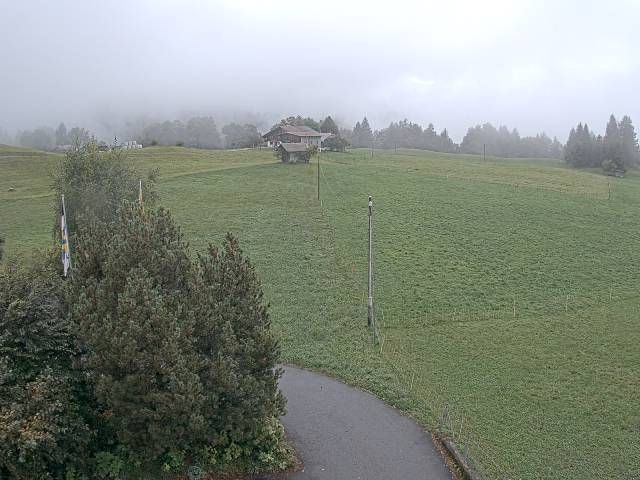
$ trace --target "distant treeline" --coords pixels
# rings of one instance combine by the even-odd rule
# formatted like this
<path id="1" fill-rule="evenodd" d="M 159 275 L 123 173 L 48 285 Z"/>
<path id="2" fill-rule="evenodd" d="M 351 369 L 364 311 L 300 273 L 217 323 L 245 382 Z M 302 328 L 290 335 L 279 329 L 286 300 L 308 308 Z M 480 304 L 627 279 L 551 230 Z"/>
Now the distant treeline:
<path id="1" fill-rule="evenodd" d="M 353 130 L 354 146 L 371 146 L 373 141 L 373 145 L 377 148 L 389 149 L 402 148 L 408 148 L 423 149 L 444 152 L 453 152 L 457 151 L 457 145 L 451 140 L 445 127 L 439 135 L 435 130 L 433 124 L 429 124 L 424 130 L 420 124 L 410 122 L 406 119 L 398 122 L 391 122 L 389 126 L 380 130 L 375 131 L 372 137 L 370 127 L 366 117 L 360 122 L 356 123 Z"/>
<path id="2" fill-rule="evenodd" d="M 76 143 L 86 143 L 91 137 L 90 132 L 84 128 L 80 127 L 74 127 L 68 130 L 64 123 L 60 123 L 55 131 L 49 127 L 39 127 L 33 130 L 18 131 L 14 139 L 7 133 L 0 130 L 0 143 L 12 144 L 42 150 L 53 150 L 57 147 L 65 145 L 72 145 Z"/>
<path id="3" fill-rule="evenodd" d="M 505 157 L 525 157 L 562 158 L 562 145 L 555 137 L 552 141 L 544 132 L 533 137 L 521 137 L 516 129 L 510 130 L 503 125 L 497 129 L 488 123 L 469 128 L 460 145 L 454 143 L 450 137 L 446 128 L 438 134 L 432 122 L 425 128 L 406 119 L 398 122 L 391 122 L 388 127 L 373 132 L 366 117 L 361 122 L 357 122 L 353 129 L 351 136 L 351 144 L 355 147 L 371 147 L 387 149 L 404 148 L 410 148 L 452 153 L 456 152 Z"/>
<path id="4" fill-rule="evenodd" d="M 323 147 L 342 152 L 346 147 L 391 149 L 409 148 L 451 153 L 483 154 L 502 157 L 563 158 L 570 165 L 576 167 L 600 167 L 609 172 L 625 171 L 628 167 L 640 165 L 640 156 L 636 134 L 630 117 L 624 116 L 619 123 L 612 114 L 607 125 L 605 136 L 597 135 L 582 123 L 572 129 L 565 147 L 556 138 L 552 139 L 544 133 L 521 137 L 516 129 L 511 130 L 504 125 L 497 128 L 488 123 L 469 128 L 460 144 L 453 143 L 446 128 L 438 133 L 431 122 L 424 128 L 419 124 L 404 119 L 379 130 L 373 130 L 366 116 L 352 128 L 341 127 L 329 116 L 320 121 L 299 115 L 284 118 L 273 127 L 281 124 L 304 125 L 333 136 L 323 141 Z M 224 125 L 220 132 L 213 117 L 194 117 L 186 121 L 176 120 L 148 124 L 141 129 L 129 132 L 125 140 L 136 140 L 143 145 L 182 146 L 208 149 L 256 147 L 264 142 L 256 125 L 232 123 Z M 0 143 L 11 143 L 43 150 L 52 150 L 58 147 L 86 141 L 92 136 L 89 131 L 80 127 L 74 127 L 68 130 L 63 122 L 55 130 L 45 127 L 22 131 L 13 138 L 0 128 Z"/>
<path id="5" fill-rule="evenodd" d="M 619 123 L 612 114 L 606 126 L 605 136 L 597 135 L 589 129 L 588 125 L 580 123 L 571 130 L 564 152 L 564 158 L 567 164 L 576 167 L 601 167 L 606 173 L 623 173 L 630 167 L 637 166 L 640 162 L 640 152 L 636 133 L 630 117 L 625 115 Z"/>
<path id="6" fill-rule="evenodd" d="M 125 133 L 123 140 L 136 140 L 143 145 L 182 146 L 207 149 L 234 148 L 243 148 L 256 146 L 263 142 L 260 134 L 255 125 L 230 123 L 224 126 L 220 134 L 215 121 L 212 117 L 194 117 L 185 122 L 179 120 L 167 121 L 149 124 L 137 133 L 133 132 Z M 0 143 L 14 144 L 41 150 L 51 150 L 78 143 L 85 143 L 93 136 L 87 129 L 80 127 L 73 127 L 69 131 L 62 121 L 55 131 L 49 127 L 39 127 L 33 130 L 19 131 L 14 138 L 0 128 Z M 118 143 L 118 139 L 114 138 L 112 143 Z M 105 141 L 100 143 L 106 145 Z"/>
<path id="7" fill-rule="evenodd" d="M 222 127 L 222 137 L 217 128 L 215 120 L 211 117 L 194 117 L 185 122 L 178 120 L 155 123 L 145 127 L 142 133 L 137 140 L 145 145 L 182 146 L 207 149 L 232 148 L 245 148 L 257 146 L 263 141 L 255 125 L 230 123 Z"/>
<path id="8" fill-rule="evenodd" d="M 505 157 L 550 158 L 561 158 L 563 146 L 555 137 L 551 139 L 544 132 L 533 136 L 521 137 L 516 129 L 510 131 L 506 126 L 501 126 L 497 129 L 488 122 L 468 129 L 459 148 L 460 153 L 481 154 L 485 153 L 492 156 Z"/>

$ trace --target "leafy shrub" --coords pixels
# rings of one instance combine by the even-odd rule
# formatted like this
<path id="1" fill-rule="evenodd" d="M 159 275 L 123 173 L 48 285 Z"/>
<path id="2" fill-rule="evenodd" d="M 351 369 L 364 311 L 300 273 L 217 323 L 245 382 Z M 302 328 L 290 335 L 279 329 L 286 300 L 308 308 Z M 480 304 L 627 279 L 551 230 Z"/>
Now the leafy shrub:
<path id="1" fill-rule="evenodd" d="M 33 268 L 26 272 L 10 266 L 0 273 L 0 478 L 17 479 L 58 478 L 66 472 L 84 468 L 94 434 L 91 427 L 90 391 L 74 362 L 78 355 L 75 339 L 67 322 L 62 283 L 50 261 L 41 261 Z"/>
<path id="2" fill-rule="evenodd" d="M 623 175 L 626 171 L 623 164 L 617 160 L 608 158 L 608 159 L 603 160 L 602 165 L 601 165 L 604 173 L 610 175 Z"/>
<path id="3" fill-rule="evenodd" d="M 340 152 L 344 152 L 349 144 L 347 140 L 342 137 L 338 135 L 332 135 L 326 139 L 322 142 L 323 148 L 331 151 Z"/>
<path id="4" fill-rule="evenodd" d="M 67 222 L 70 236 L 75 234 L 80 216 L 92 216 L 107 221 L 112 221 L 122 201 L 126 199 L 133 201 L 139 197 L 139 182 L 142 176 L 127 159 L 126 150 L 112 150 L 108 152 L 100 152 L 96 141 L 90 141 L 68 152 L 53 174 L 53 187 L 56 193 L 53 204 L 57 222 L 60 208 L 60 195 L 65 195 Z M 148 173 L 143 185 L 144 201 L 147 206 L 152 206 L 156 199 L 155 186 L 157 171 Z"/>
<path id="5" fill-rule="evenodd" d="M 209 445 L 202 449 L 198 459 L 208 470 L 219 472 L 225 471 L 248 472 L 252 473 L 261 472 L 272 472 L 285 470 L 291 466 L 295 460 L 293 448 L 286 442 L 283 425 L 277 418 L 271 417 L 261 424 L 254 439 L 243 445 L 236 443 L 230 442 L 225 445 L 213 446 Z"/>

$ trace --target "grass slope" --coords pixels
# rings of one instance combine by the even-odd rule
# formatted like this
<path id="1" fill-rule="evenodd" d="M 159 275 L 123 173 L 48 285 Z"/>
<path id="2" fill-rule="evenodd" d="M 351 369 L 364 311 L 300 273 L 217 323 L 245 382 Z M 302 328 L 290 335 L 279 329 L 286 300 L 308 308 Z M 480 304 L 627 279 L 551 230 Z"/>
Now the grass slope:
<path id="1" fill-rule="evenodd" d="M 640 187 L 638 177 L 610 180 L 597 174 L 570 170 L 552 161 L 487 159 L 412 151 L 339 154 L 322 154 L 322 205 L 316 201 L 316 165 L 281 165 L 269 151 L 210 152 L 185 149 L 150 148 L 131 153 L 132 160 L 144 168 L 159 167 L 162 202 L 169 206 L 195 249 L 220 240 L 227 230 L 236 233 L 259 270 L 271 303 L 274 326 L 282 340 L 284 360 L 329 372 L 370 390 L 416 417 L 422 424 L 454 435 L 486 478 L 632 478 L 640 473 L 640 331 L 637 287 L 640 275 L 636 241 L 640 225 Z M 57 159 L 27 151 L 19 161 L 0 147 L 0 200 L 0 231 L 6 233 L 8 255 L 28 252 L 34 246 L 46 246 L 50 237 L 50 201 L 46 171 Z M 375 216 L 376 299 L 380 342 L 376 345 L 366 327 L 366 195 L 374 194 Z"/>

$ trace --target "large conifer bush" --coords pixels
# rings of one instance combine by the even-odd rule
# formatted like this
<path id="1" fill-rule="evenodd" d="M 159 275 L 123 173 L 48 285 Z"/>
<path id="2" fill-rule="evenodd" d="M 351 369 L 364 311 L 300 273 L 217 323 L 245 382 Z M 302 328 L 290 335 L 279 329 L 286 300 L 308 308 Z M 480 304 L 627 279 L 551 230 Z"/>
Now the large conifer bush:
<path id="1" fill-rule="evenodd" d="M 199 374 L 205 394 L 204 408 L 209 446 L 216 446 L 218 454 L 217 464 L 228 451 L 236 451 L 239 463 L 277 467 L 289 454 L 286 450 L 272 451 L 281 441 L 282 432 L 272 420 L 284 413 L 284 399 L 276 386 L 282 371 L 275 367 L 279 354 L 279 347 L 270 329 L 270 321 L 261 286 L 253 266 L 243 255 L 236 238 L 228 234 L 221 248 L 210 246 L 206 254 L 199 256 L 194 271 L 190 301 L 190 316 L 194 321 L 194 346 L 198 358 Z"/>
<path id="2" fill-rule="evenodd" d="M 228 237 L 222 249 L 212 247 L 195 262 L 191 261 L 187 246 L 168 212 L 164 210 L 145 211 L 139 205 L 125 202 L 113 223 L 96 220 L 80 225 L 71 299 L 71 317 L 86 350 L 85 365 L 94 383 L 105 421 L 129 456 L 144 464 L 165 464 L 179 469 L 181 462 L 204 462 L 216 468 L 273 468 L 285 465 L 290 456 L 276 418 L 283 413 L 284 401 L 276 386 L 281 372 L 275 367 L 279 352 L 278 345 L 270 331 L 268 313 L 254 269 L 241 252 L 235 239 Z"/>

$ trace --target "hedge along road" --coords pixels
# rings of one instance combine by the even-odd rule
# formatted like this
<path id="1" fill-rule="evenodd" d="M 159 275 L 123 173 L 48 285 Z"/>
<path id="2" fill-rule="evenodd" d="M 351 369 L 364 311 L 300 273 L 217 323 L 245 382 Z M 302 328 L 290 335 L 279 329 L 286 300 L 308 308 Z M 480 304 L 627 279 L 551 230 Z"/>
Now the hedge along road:
<path id="1" fill-rule="evenodd" d="M 430 436 L 413 421 L 369 394 L 319 374 L 287 366 L 279 386 L 287 398 L 287 413 L 282 419 L 289 438 L 293 443 L 304 464 L 304 469 L 286 478 L 293 480 L 353 480 L 357 479 L 376 480 L 404 479 L 451 480 L 451 475 L 444 461 L 434 446 Z"/>

